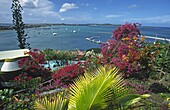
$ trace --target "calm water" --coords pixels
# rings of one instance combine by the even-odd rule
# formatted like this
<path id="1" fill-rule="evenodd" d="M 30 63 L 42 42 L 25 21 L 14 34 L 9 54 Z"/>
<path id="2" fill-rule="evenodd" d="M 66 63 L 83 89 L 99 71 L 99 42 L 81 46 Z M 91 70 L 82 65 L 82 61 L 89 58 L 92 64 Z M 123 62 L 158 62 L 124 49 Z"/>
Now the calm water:
<path id="1" fill-rule="evenodd" d="M 86 38 L 89 37 L 87 38 L 94 36 L 100 36 L 100 38 L 96 38 L 96 40 L 100 40 L 104 42 L 111 38 L 113 30 L 114 30 L 118 27 L 114 26 L 56 26 L 52 27 L 47 27 L 39 28 L 33 29 L 35 28 L 26 29 L 26 33 L 27 33 L 29 38 L 28 40 L 31 45 L 31 48 L 36 48 L 43 49 L 47 48 L 63 50 L 71 50 L 76 49 L 85 50 L 94 47 L 100 47 L 100 44 L 98 44 L 91 42 L 87 41 Z M 19 49 L 18 48 L 18 44 L 16 36 L 16 32 L 13 30 L 8 30 L 4 31 L 0 31 L 0 51 L 5 50 Z M 166 27 L 140 27 L 141 34 L 148 35 L 146 36 L 151 36 L 155 37 L 156 36 L 170 39 L 170 28 Z M 56 33 L 56 35 L 52 35 L 55 33 Z"/>

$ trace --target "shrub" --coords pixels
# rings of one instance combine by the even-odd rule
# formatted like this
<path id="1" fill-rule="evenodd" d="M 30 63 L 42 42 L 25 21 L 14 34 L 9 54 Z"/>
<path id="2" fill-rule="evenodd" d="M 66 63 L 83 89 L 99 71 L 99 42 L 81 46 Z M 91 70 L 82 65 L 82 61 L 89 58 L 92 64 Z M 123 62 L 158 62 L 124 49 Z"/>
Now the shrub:
<path id="1" fill-rule="evenodd" d="M 68 63 L 70 62 L 68 61 L 75 60 L 77 56 L 77 53 L 76 52 L 66 51 L 59 51 L 55 50 L 57 51 L 50 49 L 46 49 L 42 51 L 42 54 L 46 57 L 44 58 L 48 61 L 53 60 L 56 62 L 57 66 L 63 66 L 67 64 Z"/>
<path id="2" fill-rule="evenodd" d="M 102 65 L 102 55 L 99 53 L 95 53 L 95 51 L 93 50 L 89 51 L 87 51 L 84 57 L 85 57 L 86 60 L 85 65 L 86 71 L 93 71 L 98 67 L 101 65 Z"/>
<path id="3" fill-rule="evenodd" d="M 82 67 L 82 63 L 80 62 L 76 63 L 78 64 L 67 65 L 59 69 L 58 70 L 57 72 L 52 74 L 52 78 L 54 82 L 53 84 L 60 87 L 68 87 L 70 83 L 72 83 L 74 79 L 78 77 L 79 76 L 84 74 L 84 68 Z"/>
<path id="4" fill-rule="evenodd" d="M 43 81 L 44 80 L 45 80 L 49 78 L 50 78 L 51 75 L 50 68 L 45 68 L 42 66 L 45 62 L 46 64 L 46 61 L 43 54 L 42 54 L 37 50 L 39 49 L 34 49 L 34 51 L 30 51 L 28 54 L 31 56 L 27 58 L 21 58 L 23 59 L 19 60 L 18 65 L 19 63 L 19 67 L 23 68 L 23 74 L 24 74 L 28 77 L 33 77 L 31 78 L 37 77 L 41 77 Z"/>
<path id="5" fill-rule="evenodd" d="M 140 64 L 139 62 L 140 58 L 140 49 L 139 49 L 142 45 L 142 39 L 140 39 L 137 37 L 141 34 L 140 33 L 139 29 L 138 29 L 136 24 L 132 24 L 126 23 L 126 24 L 117 28 L 113 33 L 112 39 L 113 37 L 114 39 L 109 40 L 101 45 L 102 53 L 104 60 L 104 64 L 114 64 L 114 65 L 119 67 L 121 71 L 124 71 L 127 78 L 129 75 L 136 71 L 138 71 Z M 138 41 L 141 40 L 140 42 Z"/>

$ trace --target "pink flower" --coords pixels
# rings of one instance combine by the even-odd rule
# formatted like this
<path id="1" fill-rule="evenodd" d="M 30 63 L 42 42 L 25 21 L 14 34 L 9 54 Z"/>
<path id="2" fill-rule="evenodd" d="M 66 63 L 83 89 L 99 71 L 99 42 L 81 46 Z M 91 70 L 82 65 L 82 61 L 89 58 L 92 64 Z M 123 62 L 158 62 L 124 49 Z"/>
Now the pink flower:
<path id="1" fill-rule="evenodd" d="M 38 51 L 40 49 L 34 48 L 33 51 Z"/>

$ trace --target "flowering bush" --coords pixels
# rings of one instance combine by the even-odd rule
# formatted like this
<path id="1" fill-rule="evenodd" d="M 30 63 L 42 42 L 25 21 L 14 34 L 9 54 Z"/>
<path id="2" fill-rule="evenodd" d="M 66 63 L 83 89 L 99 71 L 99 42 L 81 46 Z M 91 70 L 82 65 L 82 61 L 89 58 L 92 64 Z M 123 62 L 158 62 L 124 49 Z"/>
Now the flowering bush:
<path id="1" fill-rule="evenodd" d="M 18 63 L 19 67 L 23 68 L 23 75 L 27 76 L 28 77 L 41 77 L 43 79 L 49 78 L 51 75 L 50 68 L 45 68 L 41 65 L 45 63 L 46 63 L 44 56 L 44 55 L 39 52 L 38 49 L 34 49 L 34 51 L 31 51 L 27 53 L 31 56 L 27 58 L 22 58 Z M 18 79 L 16 78 L 21 76 L 19 76 L 18 76 L 15 78 L 13 79 Z"/>
<path id="2" fill-rule="evenodd" d="M 93 71 L 102 64 L 102 55 L 99 53 L 95 53 L 94 50 L 90 50 L 92 51 L 87 51 L 85 55 L 85 59 L 86 59 L 85 65 L 86 71 Z"/>
<path id="3" fill-rule="evenodd" d="M 142 46 L 143 38 L 139 39 L 138 37 L 140 34 L 140 33 L 139 29 L 138 29 L 136 24 L 132 24 L 126 23 L 126 24 L 117 28 L 113 33 L 112 39 L 113 38 L 114 38 L 113 40 L 109 40 L 101 45 L 102 50 L 102 54 L 104 58 L 104 63 L 107 64 L 113 64 L 119 67 L 120 69 L 121 70 L 125 72 L 126 77 L 129 77 L 129 75 L 138 70 L 140 66 L 139 59 L 140 61 L 140 49 Z"/>
<path id="4" fill-rule="evenodd" d="M 24 82 L 28 81 L 32 79 L 32 77 L 27 75 L 27 73 L 23 73 L 25 74 L 21 74 L 15 77 L 14 80 L 15 81 Z"/>
<path id="5" fill-rule="evenodd" d="M 117 41 L 122 40 L 122 38 L 128 38 L 126 39 L 131 38 L 135 37 L 133 36 L 138 36 L 140 33 L 139 28 L 138 30 L 137 25 L 141 25 L 139 24 L 135 23 L 137 24 L 132 24 L 126 23 L 126 24 L 117 28 L 113 33 L 112 39 L 113 38 Z"/>
<path id="6" fill-rule="evenodd" d="M 82 63 L 80 62 L 76 63 L 78 64 L 67 65 L 61 68 L 56 72 L 58 73 L 53 73 L 52 76 L 52 78 L 54 82 L 53 84 L 60 87 L 60 86 L 64 87 L 68 87 L 70 83 L 72 83 L 74 79 L 78 77 L 79 75 L 83 75 L 84 73 L 84 68 L 82 67 Z"/>
<path id="7" fill-rule="evenodd" d="M 54 60 L 56 62 L 57 66 L 63 66 L 68 63 L 70 62 L 68 61 L 75 60 L 77 56 L 77 53 L 76 52 L 68 51 L 63 51 L 48 49 L 46 49 L 41 52 L 45 57 L 45 58 L 47 61 Z"/>
<path id="8" fill-rule="evenodd" d="M 126 81 L 126 86 L 134 89 L 135 91 L 135 93 L 141 94 L 145 94 L 151 92 L 147 89 L 149 88 L 143 83 L 141 83 L 134 81 L 136 82 L 129 80 Z"/>

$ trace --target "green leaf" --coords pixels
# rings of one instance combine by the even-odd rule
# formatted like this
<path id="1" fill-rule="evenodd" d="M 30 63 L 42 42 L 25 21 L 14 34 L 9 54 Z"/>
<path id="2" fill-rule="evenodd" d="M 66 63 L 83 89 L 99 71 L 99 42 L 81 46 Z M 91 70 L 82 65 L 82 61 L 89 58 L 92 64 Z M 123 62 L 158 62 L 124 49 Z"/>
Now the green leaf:
<path id="1" fill-rule="evenodd" d="M 117 103 L 118 103 L 125 108 L 127 108 L 127 107 L 136 103 L 140 101 L 141 99 L 150 97 L 152 95 L 146 94 L 142 95 L 136 94 L 129 94 L 125 95 L 117 99 Z"/>
<path id="2" fill-rule="evenodd" d="M 118 76 L 118 69 L 115 67 L 112 68 L 108 67 L 104 66 L 106 67 L 100 67 L 97 71 L 88 73 L 86 71 L 85 75 L 80 77 L 71 85 L 70 90 L 70 95 L 69 110 L 97 110 L 104 109 L 108 106 L 109 102 L 114 94 L 114 91 L 113 93 L 114 88 L 116 90 L 123 89 L 121 85 L 123 84 L 123 81 L 120 73 Z M 120 93 L 115 93 L 115 94 L 119 94 Z"/>

